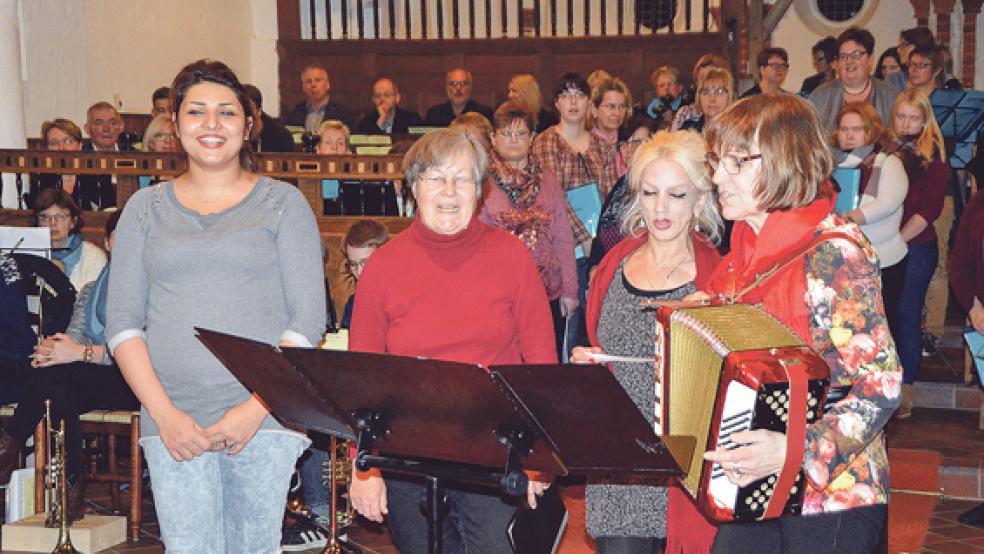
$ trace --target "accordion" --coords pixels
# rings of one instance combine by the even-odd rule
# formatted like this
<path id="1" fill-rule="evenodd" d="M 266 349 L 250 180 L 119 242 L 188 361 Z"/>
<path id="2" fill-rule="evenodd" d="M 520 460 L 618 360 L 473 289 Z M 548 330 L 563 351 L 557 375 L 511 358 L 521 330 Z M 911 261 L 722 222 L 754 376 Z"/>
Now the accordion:
<path id="1" fill-rule="evenodd" d="M 805 485 L 802 464 L 806 425 L 821 418 L 829 385 L 829 370 L 824 360 L 778 320 L 753 305 L 734 304 L 722 306 L 674 307 L 660 306 L 657 312 L 656 347 L 656 433 L 662 435 L 686 435 L 696 437 L 696 450 L 685 478 L 680 483 L 707 516 L 717 522 L 762 520 L 800 512 Z M 720 464 L 703 460 L 704 451 L 738 448 L 730 439 L 735 432 L 763 428 L 787 434 L 789 450 L 783 470 L 741 488 L 729 482 Z"/>

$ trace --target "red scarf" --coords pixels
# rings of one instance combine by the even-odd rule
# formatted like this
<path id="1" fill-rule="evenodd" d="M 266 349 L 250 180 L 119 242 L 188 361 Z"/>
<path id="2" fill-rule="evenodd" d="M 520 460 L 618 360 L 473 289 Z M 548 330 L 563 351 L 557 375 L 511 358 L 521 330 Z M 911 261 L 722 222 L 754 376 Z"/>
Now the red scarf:
<path id="1" fill-rule="evenodd" d="M 805 207 L 770 213 L 757 235 L 746 222 L 736 222 L 731 237 L 732 249 L 712 275 L 707 290 L 713 295 L 733 296 L 746 289 L 761 275 L 772 270 L 808 246 L 816 237 L 818 224 L 830 214 L 834 206 L 836 198 L 829 183 L 824 183 L 817 198 Z M 767 311 L 785 324 L 804 341 L 811 344 L 810 315 L 805 299 L 807 288 L 804 257 L 800 257 L 778 273 L 742 295 L 738 301 L 747 304 L 760 304 Z"/>

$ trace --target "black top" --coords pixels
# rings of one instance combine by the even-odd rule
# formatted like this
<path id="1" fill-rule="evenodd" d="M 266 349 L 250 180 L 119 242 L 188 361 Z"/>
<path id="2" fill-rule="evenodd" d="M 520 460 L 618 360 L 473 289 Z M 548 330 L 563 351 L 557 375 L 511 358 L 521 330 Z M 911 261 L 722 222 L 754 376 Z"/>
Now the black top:
<path id="1" fill-rule="evenodd" d="M 295 148 L 293 137 L 289 130 L 281 123 L 267 114 L 262 112 L 261 119 L 263 124 L 259 139 L 261 152 L 293 152 Z"/>
<path id="2" fill-rule="evenodd" d="M 821 84 L 825 82 L 826 74 L 822 72 L 808 77 L 804 79 L 801 88 L 800 93 L 806 95 L 810 94 L 816 88 Z"/>
<path id="3" fill-rule="evenodd" d="M 75 187 L 71 195 L 78 207 L 83 210 L 101 210 L 116 206 L 116 194 L 111 175 L 78 175 Z M 49 188 L 63 188 L 61 176 L 56 174 L 34 174 L 31 179 L 31 191 L 24 194 L 25 205 L 29 208 L 33 208 L 34 201 L 41 192 Z"/>
<path id="4" fill-rule="evenodd" d="M 298 126 L 303 127 L 308 113 L 308 103 L 306 101 L 298 104 L 289 112 L 284 116 L 280 118 L 283 124 L 289 126 Z M 334 119 L 339 120 L 347 125 L 351 125 L 351 115 L 349 111 L 335 102 L 330 100 L 325 107 L 323 120 L 329 120 Z"/>
<path id="5" fill-rule="evenodd" d="M 756 84 L 741 94 L 740 99 L 756 95 L 762 94 L 762 90 L 757 82 Z"/>
<path id="6" fill-rule="evenodd" d="M 425 119 L 427 126 L 446 126 L 453 122 L 456 117 L 450 101 L 435 106 L 428 109 Z M 491 123 L 493 116 L 492 109 L 470 99 L 463 108 L 462 113 L 473 112 L 479 113 L 487 118 Z"/>
<path id="7" fill-rule="evenodd" d="M 411 111 L 397 107 L 394 116 L 392 128 L 389 133 L 387 133 L 377 125 L 378 113 L 374 110 L 368 113 L 363 117 L 355 128 L 354 132 L 358 134 L 407 134 L 410 126 L 420 126 L 424 124 L 419 115 Z"/>

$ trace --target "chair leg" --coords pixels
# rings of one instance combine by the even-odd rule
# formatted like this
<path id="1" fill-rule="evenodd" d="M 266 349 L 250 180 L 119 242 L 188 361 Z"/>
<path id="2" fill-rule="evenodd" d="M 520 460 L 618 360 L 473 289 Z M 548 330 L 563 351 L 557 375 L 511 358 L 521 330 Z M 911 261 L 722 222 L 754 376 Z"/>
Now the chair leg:
<path id="1" fill-rule="evenodd" d="M 45 426 L 45 420 L 41 420 L 36 427 L 34 435 L 34 441 L 35 457 L 34 461 L 35 475 L 35 514 L 40 514 L 45 513 L 46 509 L 45 468 L 48 458 L 48 454 L 47 450 L 48 444 L 47 430 Z"/>
<path id="2" fill-rule="evenodd" d="M 109 474 L 114 476 L 118 475 L 117 442 L 117 438 L 115 434 L 110 433 L 107 437 L 108 451 L 108 470 Z M 120 504 L 119 483 L 110 481 L 110 494 L 111 506 L 114 513 L 120 513 L 121 509 Z"/>
<path id="3" fill-rule="evenodd" d="M 140 433 L 140 415 L 131 416 L 130 443 L 131 456 L 130 465 L 130 490 L 129 537 L 132 542 L 138 542 L 140 537 L 140 529 L 142 518 L 142 477 L 143 473 L 142 460 L 142 455 L 139 443 Z"/>

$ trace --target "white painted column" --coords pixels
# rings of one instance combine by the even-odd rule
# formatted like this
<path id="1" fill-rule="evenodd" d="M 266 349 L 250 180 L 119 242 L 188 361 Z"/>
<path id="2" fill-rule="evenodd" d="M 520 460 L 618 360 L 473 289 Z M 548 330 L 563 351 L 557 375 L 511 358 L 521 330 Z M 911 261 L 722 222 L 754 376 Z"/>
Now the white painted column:
<path id="1" fill-rule="evenodd" d="M 26 148 L 23 86 L 21 68 L 21 39 L 19 9 L 19 0 L 0 0 L 0 148 Z M 16 196 L 15 179 L 14 174 L 3 174 L 3 189 L 0 205 L 5 208 L 18 208 Z M 27 175 L 22 175 L 24 186 L 27 186 L 28 179 Z"/>

